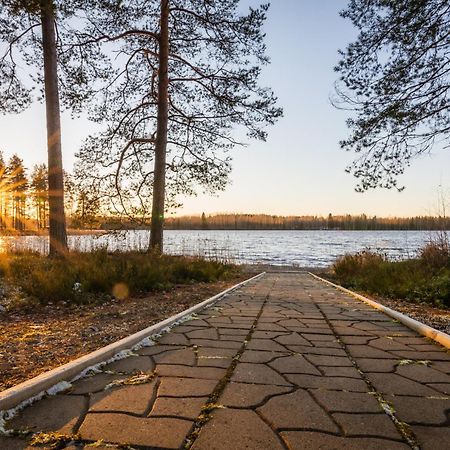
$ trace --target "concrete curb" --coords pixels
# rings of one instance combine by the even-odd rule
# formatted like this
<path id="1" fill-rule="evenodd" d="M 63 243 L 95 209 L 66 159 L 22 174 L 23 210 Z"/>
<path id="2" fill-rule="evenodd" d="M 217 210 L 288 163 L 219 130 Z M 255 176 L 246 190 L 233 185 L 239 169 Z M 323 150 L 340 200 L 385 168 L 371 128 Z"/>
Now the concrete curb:
<path id="1" fill-rule="evenodd" d="M 78 374 L 87 368 L 111 358 L 118 353 L 122 351 L 133 347 L 147 337 L 157 334 L 181 319 L 192 314 L 200 311 L 213 304 L 232 291 L 242 286 L 263 276 L 265 271 L 255 276 L 235 285 L 212 297 L 190 308 L 142 330 L 136 333 L 63 365 L 17 385 L 4 391 L 0 392 L 0 412 L 14 408 L 25 400 L 43 393 L 60 382 L 71 380 Z"/>
<path id="2" fill-rule="evenodd" d="M 343 287 L 320 277 L 310 272 L 308 272 L 311 276 L 344 292 L 382 312 L 395 319 L 420 334 L 437 342 L 450 350 L 450 335 L 435 329 L 416 320 L 411 318 L 408 316 L 389 308 L 363 296 Z"/>

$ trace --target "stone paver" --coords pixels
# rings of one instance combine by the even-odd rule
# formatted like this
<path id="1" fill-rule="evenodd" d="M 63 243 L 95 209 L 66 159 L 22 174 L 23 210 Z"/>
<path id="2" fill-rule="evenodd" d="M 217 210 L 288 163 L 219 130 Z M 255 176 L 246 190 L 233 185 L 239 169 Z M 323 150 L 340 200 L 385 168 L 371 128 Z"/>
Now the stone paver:
<path id="1" fill-rule="evenodd" d="M 106 391 L 90 395 L 90 411 L 103 412 L 111 411 L 118 412 L 125 412 L 139 415 L 143 415 L 150 406 L 150 400 L 157 386 L 157 381 L 152 381 L 154 382 L 137 385 L 132 385 L 112 388 Z"/>
<path id="2" fill-rule="evenodd" d="M 266 423 L 252 410 L 236 410 L 229 409 L 225 410 L 221 410 L 215 414 L 214 418 L 205 425 L 192 447 L 193 450 L 211 450 L 234 449 L 259 450 L 261 449 L 282 450 L 285 448 L 280 441 L 278 437 Z"/>
<path id="3" fill-rule="evenodd" d="M 253 449 L 257 450 L 344 449 L 447 449 L 450 436 L 450 353 L 368 306 L 304 273 L 270 273 L 228 295 L 215 305 L 164 334 L 155 345 L 141 349 L 133 356 L 104 366 L 101 372 L 75 382 L 69 391 L 44 399 L 25 409 L 5 425 L 7 429 L 22 432 L 59 432 L 66 436 L 54 448 L 83 449 L 94 443 L 98 449 L 131 447 L 169 449 Z M 30 449 L 28 436 L 0 437 L 0 450 Z"/>

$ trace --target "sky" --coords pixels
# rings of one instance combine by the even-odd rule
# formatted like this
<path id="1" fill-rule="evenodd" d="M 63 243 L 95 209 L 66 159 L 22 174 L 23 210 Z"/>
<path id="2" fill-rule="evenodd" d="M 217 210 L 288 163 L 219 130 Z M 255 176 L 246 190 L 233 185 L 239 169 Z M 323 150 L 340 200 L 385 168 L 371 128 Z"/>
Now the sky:
<path id="1" fill-rule="evenodd" d="M 260 84 L 272 87 L 279 99 L 279 103 L 284 109 L 284 117 L 270 129 L 267 142 L 249 141 L 246 147 L 233 150 L 231 182 L 225 191 L 215 196 L 205 195 L 182 199 L 184 206 L 172 213 L 178 215 L 225 213 L 261 213 L 281 215 L 317 215 L 362 214 L 382 216 L 403 216 L 437 214 L 438 194 L 440 187 L 445 191 L 450 187 L 450 151 L 436 151 L 415 161 L 400 179 L 400 184 L 406 186 L 404 191 L 378 189 L 363 193 L 355 192 L 356 179 L 344 171 L 355 156 L 340 149 L 338 142 L 349 134 L 344 121 L 347 113 L 335 109 L 329 101 L 337 75 L 332 69 L 338 60 L 338 49 L 343 48 L 356 37 L 356 31 L 350 23 L 339 16 L 339 11 L 346 6 L 347 0 L 273 0 L 265 26 L 267 49 L 272 64 L 264 68 Z M 46 160 L 45 116 L 43 105 L 34 105 L 25 112 L 15 116 L 0 116 L 1 149 L 7 157 L 16 152 L 22 157 L 29 168 Z M 64 167 L 69 170 L 73 167 L 76 152 L 85 137 L 97 128 L 82 117 L 74 119 L 65 113 L 62 121 L 63 153 Z M 260 4 L 255 0 L 242 0 L 243 6 Z"/>

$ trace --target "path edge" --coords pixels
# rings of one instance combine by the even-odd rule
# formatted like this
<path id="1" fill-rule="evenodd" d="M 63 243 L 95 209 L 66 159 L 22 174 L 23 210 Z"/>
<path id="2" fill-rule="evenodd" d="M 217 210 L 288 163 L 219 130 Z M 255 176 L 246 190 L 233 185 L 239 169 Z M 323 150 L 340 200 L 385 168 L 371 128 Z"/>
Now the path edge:
<path id="1" fill-rule="evenodd" d="M 309 271 L 308 274 L 317 279 L 338 289 L 367 304 L 393 318 L 397 320 L 411 329 L 428 338 L 433 340 L 449 350 L 450 348 L 450 335 L 435 329 L 406 315 L 387 307 L 364 296 L 325 279 Z"/>
<path id="2" fill-rule="evenodd" d="M 108 360 L 121 351 L 130 349 L 137 344 L 148 337 L 162 332 L 183 318 L 198 312 L 212 305 L 228 294 L 252 281 L 254 281 L 265 275 L 264 271 L 227 289 L 209 298 L 204 301 L 166 319 L 160 322 L 119 340 L 58 367 L 46 372 L 10 388 L 0 392 L 0 412 L 12 409 L 30 398 L 44 393 L 51 388 L 61 382 L 68 382 L 84 370 L 101 362 Z"/>

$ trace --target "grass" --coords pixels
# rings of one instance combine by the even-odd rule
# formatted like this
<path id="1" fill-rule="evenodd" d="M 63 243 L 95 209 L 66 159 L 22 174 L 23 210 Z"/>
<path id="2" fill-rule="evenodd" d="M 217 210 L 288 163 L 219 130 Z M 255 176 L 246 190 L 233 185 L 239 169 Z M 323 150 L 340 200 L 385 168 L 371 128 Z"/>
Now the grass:
<path id="1" fill-rule="evenodd" d="M 113 297 L 124 298 L 159 290 L 166 290 L 177 284 L 187 284 L 197 282 L 209 282 L 229 279 L 237 275 L 238 270 L 236 266 L 216 261 L 205 260 L 197 257 L 172 256 L 143 252 L 108 252 L 104 250 L 96 250 L 89 253 L 72 252 L 61 260 L 48 258 L 37 253 L 29 252 L 0 254 L 0 278 L 3 282 L 3 296 L 11 297 L 10 305 L 35 305 L 60 302 L 81 303 L 95 302 Z"/>
<path id="2" fill-rule="evenodd" d="M 346 255 L 338 259 L 333 266 L 333 276 L 334 280 L 345 287 L 391 298 L 403 299 L 410 301 L 430 304 L 443 307 L 450 307 L 450 247 L 448 237 L 444 234 L 433 241 L 425 245 L 421 250 L 418 257 L 400 261 L 390 261 L 385 255 L 368 251 L 363 251 L 353 255 Z"/>

